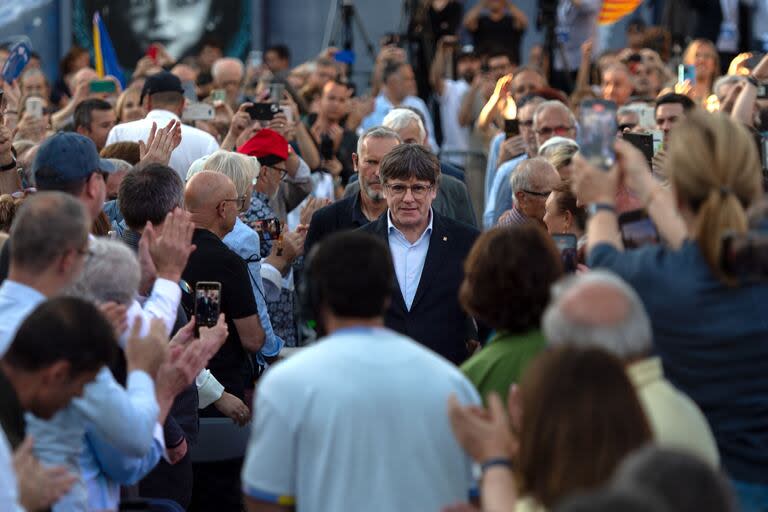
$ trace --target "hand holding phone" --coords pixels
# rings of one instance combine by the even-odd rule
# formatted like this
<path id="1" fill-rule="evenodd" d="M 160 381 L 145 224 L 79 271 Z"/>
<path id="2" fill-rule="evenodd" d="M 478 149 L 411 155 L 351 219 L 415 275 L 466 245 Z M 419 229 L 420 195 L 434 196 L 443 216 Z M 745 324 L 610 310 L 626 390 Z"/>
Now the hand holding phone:
<path id="1" fill-rule="evenodd" d="M 196 335 L 199 327 L 214 327 L 218 320 L 221 309 L 221 282 L 205 282 L 201 281 L 196 284 L 195 291 L 195 301 L 194 308 Z"/>
<path id="2" fill-rule="evenodd" d="M 269 103 L 259 102 L 261 103 L 256 103 L 246 109 L 252 120 L 271 121 L 280 110 L 279 104 L 275 103 Z"/>

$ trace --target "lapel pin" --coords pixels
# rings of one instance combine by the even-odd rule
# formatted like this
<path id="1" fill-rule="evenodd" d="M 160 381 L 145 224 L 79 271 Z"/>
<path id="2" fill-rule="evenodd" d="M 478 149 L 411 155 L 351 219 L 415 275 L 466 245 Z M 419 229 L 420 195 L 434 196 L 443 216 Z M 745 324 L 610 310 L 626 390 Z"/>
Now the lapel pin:
<path id="1" fill-rule="evenodd" d="M 442 240 L 445 242 L 448 241 L 448 238 L 444 236 Z"/>

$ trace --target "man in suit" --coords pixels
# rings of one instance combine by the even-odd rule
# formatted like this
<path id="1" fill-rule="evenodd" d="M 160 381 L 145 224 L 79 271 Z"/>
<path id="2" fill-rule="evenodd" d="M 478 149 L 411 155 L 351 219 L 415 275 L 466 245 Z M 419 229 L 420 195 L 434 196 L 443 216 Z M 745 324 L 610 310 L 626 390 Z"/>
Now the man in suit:
<path id="1" fill-rule="evenodd" d="M 334 232 L 359 228 L 380 217 L 388 209 L 384 199 L 379 170 L 381 161 L 390 150 L 402 142 L 397 133 L 387 128 L 378 126 L 369 129 L 360 136 L 357 143 L 357 153 L 351 155 L 355 171 L 359 176 L 359 182 L 362 186 L 362 191 L 358 183 L 357 192 L 319 210 L 312 216 L 305 243 L 305 254 L 308 254 L 312 246 Z"/>
<path id="2" fill-rule="evenodd" d="M 393 149 L 382 159 L 380 171 L 384 197 L 388 208 L 384 215 L 360 229 L 380 237 L 388 243 L 392 256 L 397 282 L 385 319 L 386 326 L 418 341 L 456 364 L 462 363 L 468 355 L 467 342 L 475 337 L 470 333 L 471 322 L 458 303 L 458 291 L 463 279 L 463 262 L 479 233 L 476 229 L 436 213 L 431 206 L 437 195 L 441 177 L 438 159 L 424 146 L 413 144 L 402 144 Z"/>

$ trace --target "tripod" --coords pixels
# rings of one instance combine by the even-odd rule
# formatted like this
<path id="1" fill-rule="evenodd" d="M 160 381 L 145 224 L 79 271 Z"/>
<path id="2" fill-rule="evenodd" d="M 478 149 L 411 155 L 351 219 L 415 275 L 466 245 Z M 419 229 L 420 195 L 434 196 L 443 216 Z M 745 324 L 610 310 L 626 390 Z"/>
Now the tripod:
<path id="1" fill-rule="evenodd" d="M 336 46 L 339 42 L 342 49 L 351 53 L 354 48 L 354 37 L 353 22 L 357 27 L 371 60 L 375 60 L 376 54 L 373 44 L 354 5 L 353 0 L 337 0 L 337 5 L 336 9 L 330 9 L 323 41 L 323 49 L 332 46 Z M 349 64 L 350 75 L 351 74 L 353 65 Z"/>

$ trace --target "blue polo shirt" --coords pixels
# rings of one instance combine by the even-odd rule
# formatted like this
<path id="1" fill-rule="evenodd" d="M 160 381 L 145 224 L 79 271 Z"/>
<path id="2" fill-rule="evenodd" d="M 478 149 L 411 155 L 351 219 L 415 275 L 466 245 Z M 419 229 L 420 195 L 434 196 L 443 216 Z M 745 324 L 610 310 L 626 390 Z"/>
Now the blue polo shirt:
<path id="1" fill-rule="evenodd" d="M 768 360 L 768 283 L 729 287 L 721 283 L 710 270 L 696 242 L 686 241 L 680 250 L 675 251 L 659 246 L 650 246 L 631 251 L 621 252 L 607 244 L 599 244 L 589 253 L 588 266 L 613 271 L 633 286 L 643 301 L 652 322 L 655 350 L 661 356 L 665 373 L 674 384 L 692 398 L 703 411 L 714 433 L 721 455 L 723 465 L 732 478 L 743 481 L 764 484 L 768 483 L 768 372 L 765 365 Z"/>

